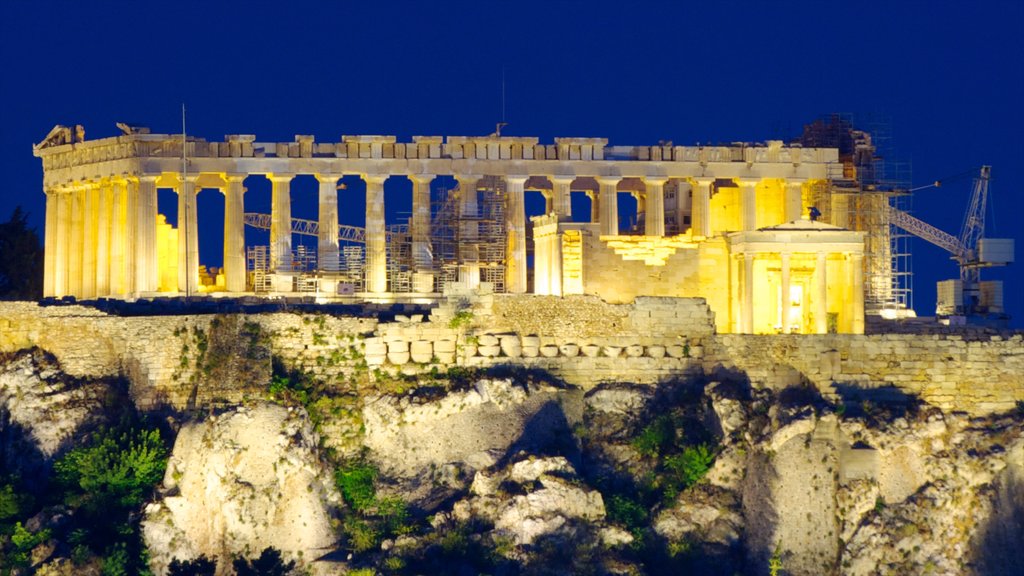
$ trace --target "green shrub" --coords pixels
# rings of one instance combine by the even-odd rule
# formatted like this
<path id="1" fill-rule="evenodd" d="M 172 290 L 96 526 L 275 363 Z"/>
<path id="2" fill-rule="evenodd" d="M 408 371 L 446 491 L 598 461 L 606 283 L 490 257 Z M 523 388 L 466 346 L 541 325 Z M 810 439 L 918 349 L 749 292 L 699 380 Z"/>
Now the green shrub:
<path id="1" fill-rule="evenodd" d="M 358 463 L 342 468 L 335 471 L 335 483 L 345 502 L 355 510 L 360 512 L 366 510 L 376 504 L 376 495 L 374 484 L 377 474 L 376 468 L 369 464 L 363 463 Z"/>
<path id="2" fill-rule="evenodd" d="M 58 483 L 66 490 L 68 504 L 80 505 L 94 512 L 103 511 L 109 507 L 126 508 L 138 507 L 165 474 L 168 452 L 158 430 L 104 431 L 92 444 L 72 450 L 53 464 Z"/>
<path id="3" fill-rule="evenodd" d="M 344 522 L 343 529 L 347 539 L 349 547 L 356 553 L 360 553 L 375 549 L 379 544 L 380 533 L 372 524 L 360 518 L 349 516 Z"/>
<path id="4" fill-rule="evenodd" d="M 714 461 L 715 455 L 705 444 L 685 448 L 680 455 L 666 457 L 664 463 L 666 469 L 680 487 L 684 489 L 697 483 L 706 475 Z"/>
<path id="5" fill-rule="evenodd" d="M 31 552 L 35 547 L 44 542 L 50 538 L 50 531 L 45 529 L 35 533 L 31 532 L 24 527 L 21 522 L 16 522 L 14 526 L 10 539 L 13 548 L 7 555 L 5 564 L 8 564 L 10 568 L 25 567 L 29 566 Z"/>
<path id="6" fill-rule="evenodd" d="M 632 441 L 632 445 L 642 457 L 656 458 L 676 441 L 676 430 L 671 418 L 666 415 L 658 417 L 641 431 Z"/>
<path id="7" fill-rule="evenodd" d="M 607 504 L 607 516 L 611 521 L 622 525 L 632 530 L 641 527 L 646 523 L 648 516 L 648 510 L 639 502 L 619 494 L 615 494 L 610 497 Z"/>
<path id="8" fill-rule="evenodd" d="M 460 310 L 453 315 L 449 322 L 449 328 L 457 330 L 465 328 L 472 324 L 474 316 L 472 310 Z"/>
<path id="9" fill-rule="evenodd" d="M 403 500 L 399 498 L 383 498 L 377 502 L 377 515 L 383 522 L 385 531 L 389 535 L 401 535 L 410 533 L 413 527 L 408 524 L 409 516 L 408 504 Z"/>

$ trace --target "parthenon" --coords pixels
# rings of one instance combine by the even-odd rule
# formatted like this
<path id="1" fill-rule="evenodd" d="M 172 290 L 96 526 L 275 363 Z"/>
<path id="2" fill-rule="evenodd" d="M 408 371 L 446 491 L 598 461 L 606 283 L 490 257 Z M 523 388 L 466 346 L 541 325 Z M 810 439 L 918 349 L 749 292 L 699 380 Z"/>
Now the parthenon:
<path id="1" fill-rule="evenodd" d="M 299 135 L 292 142 L 258 142 L 253 135 L 227 135 L 222 143 L 122 126 L 123 135 L 85 141 L 83 129 L 59 126 L 33 151 L 43 162 L 46 203 L 44 292 L 46 297 L 137 298 L 200 293 L 285 295 L 311 289 L 322 299 L 385 301 L 406 298 L 436 299 L 449 287 L 547 295 L 594 294 L 610 302 L 627 302 L 638 296 L 703 297 L 715 313 L 718 331 L 744 333 L 863 333 L 865 308 L 865 230 L 848 228 L 849 211 L 826 183 L 844 174 L 838 150 L 772 142 L 721 146 L 610 146 L 603 138 L 556 138 L 551 145 L 530 137 L 414 136 L 408 143 L 391 136 L 343 136 L 340 142 L 316 142 L 313 136 Z M 203 189 L 219 189 L 225 201 L 223 266 L 219 283 L 200 282 L 199 241 L 196 196 Z M 313 175 L 319 181 L 315 263 L 302 267 L 291 240 L 299 220 L 292 218 L 291 182 L 298 175 Z M 246 260 L 258 248 L 245 246 L 244 227 L 260 219 L 245 212 L 246 177 L 262 174 L 272 182 L 268 261 L 263 268 Z M 359 249 L 344 248 L 339 242 L 340 178 L 357 174 L 365 183 L 365 227 L 359 231 Z M 412 212 L 407 225 L 394 231 L 385 226 L 384 184 L 392 176 L 412 181 Z M 177 195 L 178 226 L 169 227 L 158 212 L 157 189 L 172 189 Z M 441 206 L 431 204 L 431 183 L 440 175 L 452 176 L 458 183 Z M 634 195 L 638 206 L 635 226 L 620 223 L 618 199 L 622 192 Z M 527 220 L 524 193 L 538 190 L 545 198 L 545 213 Z M 587 194 L 591 214 L 573 214 L 572 194 Z"/>

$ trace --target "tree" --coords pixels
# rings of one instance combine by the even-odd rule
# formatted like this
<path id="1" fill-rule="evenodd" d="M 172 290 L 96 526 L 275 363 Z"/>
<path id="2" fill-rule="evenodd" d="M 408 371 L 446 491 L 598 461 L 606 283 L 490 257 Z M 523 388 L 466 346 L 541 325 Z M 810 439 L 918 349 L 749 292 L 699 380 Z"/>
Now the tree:
<path id="1" fill-rule="evenodd" d="M 204 555 L 202 555 L 192 560 L 184 560 L 174 559 L 169 566 L 168 576 L 214 576 L 216 572 L 216 562 L 208 558 Z"/>
<path id="2" fill-rule="evenodd" d="M 282 560 L 280 551 L 275 548 L 269 547 L 264 549 L 259 558 L 252 560 L 248 560 L 241 558 L 234 560 L 233 565 L 237 576 L 286 576 L 291 573 L 295 566 L 295 561 L 290 561 L 286 563 Z"/>
<path id="3" fill-rule="evenodd" d="M 9 221 L 0 225 L 0 300 L 36 300 L 42 297 L 43 251 L 36 230 L 28 228 L 27 215 L 18 205 L 14 210 Z"/>

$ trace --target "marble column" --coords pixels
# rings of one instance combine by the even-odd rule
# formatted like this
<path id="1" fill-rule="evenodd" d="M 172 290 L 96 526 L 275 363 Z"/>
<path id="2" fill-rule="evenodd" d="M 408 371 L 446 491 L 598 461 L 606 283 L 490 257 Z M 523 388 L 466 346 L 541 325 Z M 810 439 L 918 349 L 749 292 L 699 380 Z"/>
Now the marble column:
<path id="1" fill-rule="evenodd" d="M 51 297 L 56 295 L 55 284 L 55 260 L 57 229 L 57 191 L 52 189 L 44 189 L 46 199 L 45 212 L 44 247 L 44 264 L 43 297 Z"/>
<path id="2" fill-rule="evenodd" d="M 571 203 L 571 185 L 575 178 L 572 176 L 550 176 L 553 187 L 552 194 L 552 211 L 558 215 L 560 221 L 571 221 L 572 214 Z"/>
<path id="3" fill-rule="evenodd" d="M 245 191 L 244 182 L 247 174 L 225 174 L 225 186 L 222 190 L 225 196 L 224 247 L 224 263 L 225 289 L 229 292 L 244 292 L 246 288 L 246 270 L 244 220 L 244 195 Z"/>
<path id="4" fill-rule="evenodd" d="M 412 217 L 410 221 L 410 231 L 412 256 L 415 272 L 428 272 L 433 270 L 433 260 L 430 239 L 431 214 L 430 191 L 430 184 L 436 176 L 432 174 L 409 174 L 409 178 L 413 183 L 412 198 Z"/>
<path id="5" fill-rule="evenodd" d="M 754 275 L 754 253 L 743 253 L 743 260 L 744 264 L 743 283 L 742 309 L 741 320 L 741 332 L 747 334 L 753 333 L 754 321 L 753 323 Z"/>
<path id="6" fill-rule="evenodd" d="M 63 188 L 55 191 L 56 208 L 54 266 L 54 296 L 63 297 L 69 293 L 68 284 L 68 277 L 70 229 L 70 211 L 71 195 L 68 189 Z"/>
<path id="7" fill-rule="evenodd" d="M 97 294 L 96 290 L 97 270 L 97 247 L 98 207 L 99 187 L 98 182 L 89 182 L 83 193 L 83 255 L 82 266 L 82 297 L 89 299 L 95 298 Z"/>
<path id="8" fill-rule="evenodd" d="M 802 191 L 805 180 L 799 179 L 787 178 L 785 182 L 784 199 L 784 222 L 790 222 L 802 218 Z"/>
<path id="9" fill-rule="evenodd" d="M 708 238 L 711 234 L 710 219 L 710 207 L 711 187 L 715 180 L 714 178 L 708 178 L 700 177 L 693 179 L 694 185 L 692 191 L 693 192 L 691 218 L 691 226 L 692 236 Z"/>
<path id="10" fill-rule="evenodd" d="M 199 267 L 198 256 L 198 228 L 196 204 L 198 175 L 191 174 L 186 177 L 181 177 L 177 188 L 178 198 L 178 291 L 192 296 L 198 292 L 198 271 Z"/>
<path id="11" fill-rule="evenodd" d="M 98 190 L 97 242 L 96 247 L 97 252 L 96 265 L 97 272 L 96 281 L 97 296 L 104 297 L 111 295 L 110 272 L 110 242 L 111 214 L 113 195 L 111 180 L 107 179 L 102 182 Z"/>
<path id="12" fill-rule="evenodd" d="M 792 299 L 790 294 L 791 288 L 791 273 L 790 275 L 791 256 L 789 252 L 781 252 L 781 324 L 783 333 L 788 335 L 791 331 L 791 303 Z"/>
<path id="13" fill-rule="evenodd" d="M 292 236 L 290 192 L 290 183 L 295 174 L 267 174 L 272 184 L 270 247 L 270 267 L 274 274 L 287 273 L 292 272 Z"/>
<path id="14" fill-rule="evenodd" d="M 366 291 L 372 293 L 378 294 L 387 292 L 387 255 L 384 196 L 384 183 L 389 175 L 371 175 L 365 174 L 361 176 L 366 183 L 366 205 L 365 228 L 366 263 L 365 275 Z"/>
<path id="15" fill-rule="evenodd" d="M 827 256 L 825 252 L 818 252 L 816 256 L 816 262 L 815 277 L 816 281 L 815 316 L 815 332 L 819 334 L 824 334 L 828 332 L 827 319 Z"/>
<path id="16" fill-rule="evenodd" d="M 84 226 L 84 210 L 85 183 L 78 182 L 73 185 L 71 196 L 71 202 L 70 206 L 71 218 L 70 235 L 68 243 L 69 265 L 68 264 L 69 293 L 77 298 L 82 298 L 83 278 L 83 252 L 84 238 L 83 234 Z"/>
<path id="17" fill-rule="evenodd" d="M 600 200 L 598 192 L 587 189 L 586 194 L 591 203 L 590 218 L 590 223 L 598 223 L 600 220 Z"/>
<path id="18" fill-rule="evenodd" d="M 117 179 L 112 181 L 111 188 L 111 212 L 109 274 L 111 294 L 123 296 L 127 293 L 126 272 L 126 222 L 127 218 L 126 207 L 126 184 L 124 180 Z"/>
<path id="19" fill-rule="evenodd" d="M 854 253 L 850 255 L 850 260 L 852 279 L 852 292 L 850 296 L 852 304 L 852 313 L 851 332 L 854 334 L 863 334 L 865 329 L 864 308 L 864 276 L 863 263 L 864 259 L 863 254 Z"/>
<path id="20" fill-rule="evenodd" d="M 746 231 L 755 230 L 757 227 L 756 214 L 757 216 L 756 203 L 756 186 L 761 180 L 757 178 L 738 178 L 736 181 L 740 187 L 741 230 Z"/>
<path id="21" fill-rule="evenodd" d="M 159 271 L 156 221 L 158 210 L 156 176 L 149 175 L 140 177 L 129 183 L 129 213 L 134 214 L 132 225 L 127 235 L 130 247 L 128 253 L 134 248 L 134 263 L 128 268 L 134 271 L 134 285 L 131 290 L 136 293 L 155 292 L 159 287 Z M 182 229 L 183 215 L 187 212 L 182 210 L 181 204 L 182 200 L 179 194 L 178 229 L 179 251 L 184 242 Z M 192 212 L 191 233 L 192 238 L 198 239 L 197 222 L 195 216 L 195 195 L 193 191 L 190 207 Z M 193 260 L 198 271 L 198 254 Z M 184 267 L 179 267 L 179 278 Z"/>
<path id="22" fill-rule="evenodd" d="M 156 177 L 143 177 L 138 178 L 130 177 L 126 179 L 126 190 L 125 203 L 126 216 L 125 239 L 125 289 L 128 294 L 138 294 L 140 286 L 144 286 L 147 278 L 146 263 L 143 259 L 147 253 L 144 243 L 140 241 L 139 236 L 142 218 L 139 206 L 139 197 L 140 189 L 151 185 L 155 191 Z"/>
<path id="23" fill-rule="evenodd" d="M 479 235 L 479 211 L 477 199 L 478 182 L 481 176 L 475 175 L 456 175 L 459 190 L 460 214 L 459 246 L 457 248 L 459 256 L 459 282 L 470 288 L 478 288 L 480 281 L 479 258 L 479 247 L 477 243 Z"/>
<path id="24" fill-rule="evenodd" d="M 339 227 L 338 190 L 338 181 L 341 175 L 328 173 L 316 173 L 314 175 L 318 181 L 318 270 L 330 274 L 335 274 L 339 272 L 340 264 L 338 239 Z"/>
<path id="25" fill-rule="evenodd" d="M 507 195 L 506 224 L 507 243 L 506 248 L 506 292 L 519 294 L 527 292 L 526 228 L 524 185 L 528 176 L 506 176 L 506 191 Z"/>
<path id="26" fill-rule="evenodd" d="M 603 176 L 597 178 L 600 188 L 600 198 L 599 202 L 600 210 L 600 235 L 619 235 L 619 224 L 617 198 L 617 187 L 622 178 L 617 176 Z"/>
<path id="27" fill-rule="evenodd" d="M 655 177 L 644 178 L 646 188 L 645 217 L 645 235 L 661 237 L 665 235 L 664 194 L 664 186 L 669 178 Z"/>

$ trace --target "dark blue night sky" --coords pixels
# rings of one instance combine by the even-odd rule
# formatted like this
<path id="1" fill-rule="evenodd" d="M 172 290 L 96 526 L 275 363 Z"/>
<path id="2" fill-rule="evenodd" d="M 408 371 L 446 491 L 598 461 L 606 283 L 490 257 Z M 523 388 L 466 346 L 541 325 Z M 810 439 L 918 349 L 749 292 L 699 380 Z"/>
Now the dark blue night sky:
<path id="1" fill-rule="evenodd" d="M 679 145 L 794 138 L 804 123 L 833 111 L 889 117 L 896 158 L 912 162 L 915 186 L 991 163 L 994 219 L 989 221 L 989 236 L 1014 237 L 1022 251 L 1024 127 L 1024 2 L 661 2 L 197 2 L 57 2 L 6 0 L 0 4 L 0 155 L 5 180 L 0 189 L 0 220 L 19 203 L 31 211 L 31 222 L 42 231 L 41 165 L 30 150 L 56 123 L 85 125 L 88 139 L 115 135 L 117 121 L 148 125 L 156 132 L 179 132 L 181 102 L 188 106 L 189 133 L 215 141 L 230 133 L 255 133 L 259 141 L 292 140 L 295 134 L 314 134 L 320 141 L 337 141 L 342 134 L 479 135 L 491 133 L 502 114 L 501 80 L 504 69 L 506 134 L 539 136 L 544 143 L 558 136 L 608 137 L 613 145 L 651 144 L 668 139 Z M 919 217 L 958 236 L 972 184 L 968 179 L 915 194 L 912 211 Z M 934 313 L 935 280 L 956 277 L 957 269 L 942 250 L 914 240 L 915 306 L 921 316 Z M 208 190 L 200 195 L 200 226 L 214 231 L 201 241 L 202 261 L 219 265 L 223 201 Z M 987 275 L 1005 281 L 1007 303 L 1018 327 L 1024 315 L 1024 264 Z M 295 216 L 315 218 L 315 180 L 308 176 L 293 183 Z M 387 184 L 391 212 L 408 210 L 407 186 L 393 179 Z M 251 183 L 246 209 L 269 210 L 269 194 Z M 362 200 L 342 205 L 342 220 L 361 224 Z M 172 203 L 162 194 L 161 209 Z"/>

